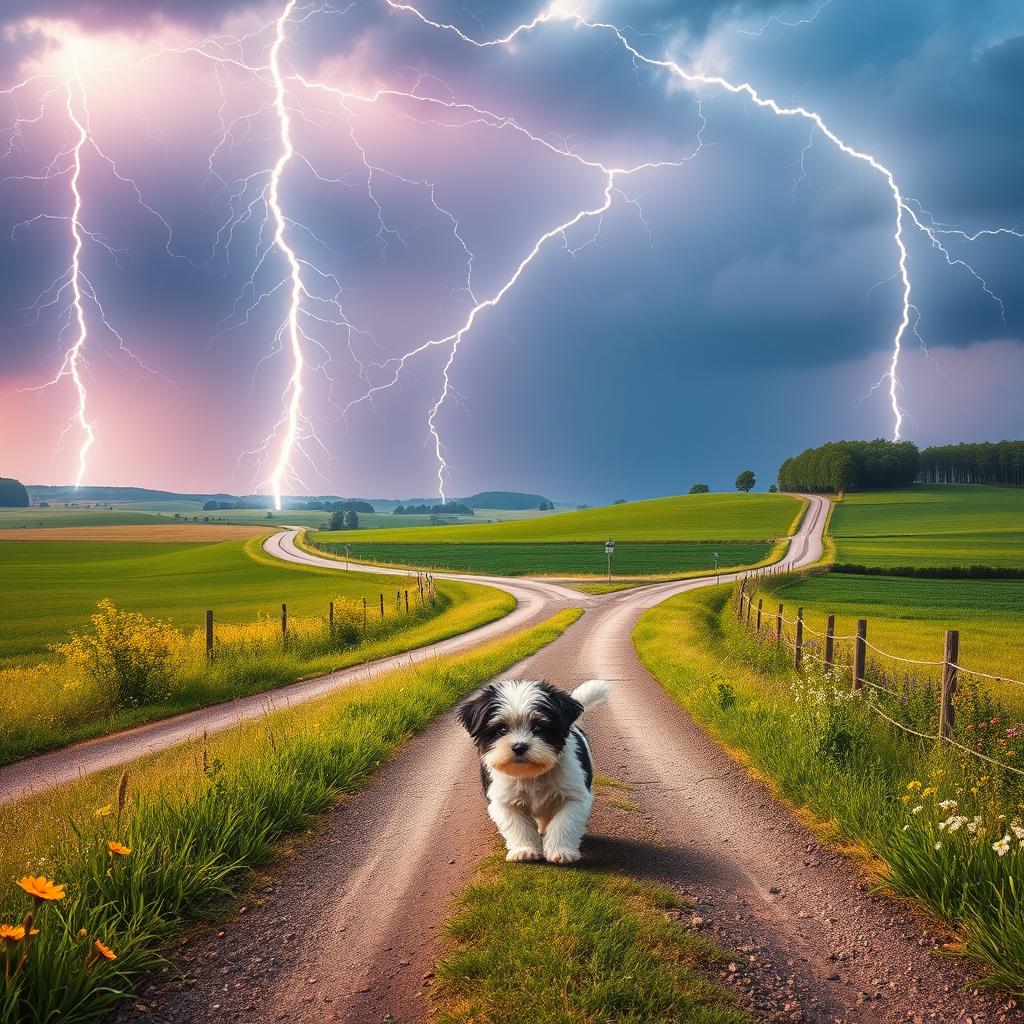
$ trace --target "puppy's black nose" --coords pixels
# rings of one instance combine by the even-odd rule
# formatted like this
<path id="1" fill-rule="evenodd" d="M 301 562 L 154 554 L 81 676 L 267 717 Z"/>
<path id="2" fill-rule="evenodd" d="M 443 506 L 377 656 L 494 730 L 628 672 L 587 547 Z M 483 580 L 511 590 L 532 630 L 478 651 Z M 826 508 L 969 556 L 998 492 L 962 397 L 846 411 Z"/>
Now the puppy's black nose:
<path id="1" fill-rule="evenodd" d="M 529 748 L 529 744 L 525 742 L 519 742 L 512 744 L 511 749 L 516 756 L 523 756 Z"/>

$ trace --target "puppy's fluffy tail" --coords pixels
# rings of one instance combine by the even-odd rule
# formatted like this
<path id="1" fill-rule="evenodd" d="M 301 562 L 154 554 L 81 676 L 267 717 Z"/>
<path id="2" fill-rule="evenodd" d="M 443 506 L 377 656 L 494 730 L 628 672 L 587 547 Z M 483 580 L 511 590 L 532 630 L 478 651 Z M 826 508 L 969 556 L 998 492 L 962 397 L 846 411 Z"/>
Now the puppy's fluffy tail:
<path id="1" fill-rule="evenodd" d="M 572 698 L 583 704 L 585 711 L 607 699 L 609 687 L 607 682 L 600 680 L 590 680 L 577 687 L 571 694 Z"/>

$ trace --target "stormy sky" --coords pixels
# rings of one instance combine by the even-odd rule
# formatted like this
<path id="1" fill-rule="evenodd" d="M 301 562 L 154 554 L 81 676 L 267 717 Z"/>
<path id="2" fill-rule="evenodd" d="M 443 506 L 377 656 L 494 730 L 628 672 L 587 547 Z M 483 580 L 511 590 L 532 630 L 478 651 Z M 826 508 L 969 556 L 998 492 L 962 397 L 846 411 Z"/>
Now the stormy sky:
<path id="1" fill-rule="evenodd" d="M 284 4 L 161 0 L 8 0 L 0 17 L 0 473 L 35 483 L 73 483 L 84 438 L 74 368 L 95 439 L 86 453 L 84 481 L 196 491 L 266 491 L 277 468 L 283 491 L 377 496 L 438 493 L 438 464 L 429 419 L 448 375 L 449 391 L 435 416 L 449 497 L 497 487 L 539 491 L 559 500 L 598 501 L 677 492 L 700 480 L 725 489 L 739 470 L 753 467 L 765 486 L 787 454 L 831 438 L 891 436 L 894 424 L 886 375 L 902 310 L 893 194 L 883 174 L 842 152 L 804 117 L 779 117 L 714 84 L 692 85 L 634 58 L 613 33 L 554 16 L 505 45 L 481 47 L 379 0 L 297 2 L 281 29 L 276 64 L 294 152 L 284 150 L 272 51 Z M 923 444 L 1020 436 L 1024 341 L 1024 9 L 1010 0 L 831 0 L 827 3 L 652 0 L 580 3 L 571 7 L 588 21 L 614 23 L 636 51 L 818 113 L 844 143 L 889 168 L 908 207 L 902 215 L 913 306 L 897 374 L 903 436 Z M 420 1 L 420 12 L 478 42 L 501 37 L 546 9 L 535 4 Z M 302 369 L 294 445 L 287 420 L 296 369 L 289 334 L 292 269 L 278 233 L 297 259 Z M 615 178 L 607 212 L 552 230 L 604 204 L 608 169 L 643 166 Z M 69 356 L 81 335 L 74 299 L 77 282 L 85 330 L 75 362 Z M 81 249 L 74 273 L 76 186 Z M 276 165 L 281 223 L 271 209 Z M 471 319 L 453 356 L 450 338 Z"/>

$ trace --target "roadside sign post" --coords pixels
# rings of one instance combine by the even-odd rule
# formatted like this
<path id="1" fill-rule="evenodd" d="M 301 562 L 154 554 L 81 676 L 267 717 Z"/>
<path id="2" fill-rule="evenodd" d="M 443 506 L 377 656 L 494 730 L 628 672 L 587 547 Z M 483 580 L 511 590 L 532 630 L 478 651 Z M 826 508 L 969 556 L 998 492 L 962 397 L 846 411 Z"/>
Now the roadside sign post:
<path id="1" fill-rule="evenodd" d="M 608 583 L 611 584 L 611 574 L 612 558 L 614 551 L 614 541 L 609 538 L 605 543 L 605 552 L 607 559 L 607 573 Z"/>

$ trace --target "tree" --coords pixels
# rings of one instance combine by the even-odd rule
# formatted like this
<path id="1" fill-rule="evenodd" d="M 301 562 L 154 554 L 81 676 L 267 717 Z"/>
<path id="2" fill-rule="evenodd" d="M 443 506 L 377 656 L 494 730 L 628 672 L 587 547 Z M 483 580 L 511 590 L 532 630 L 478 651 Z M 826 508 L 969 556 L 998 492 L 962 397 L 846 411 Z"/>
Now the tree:
<path id="1" fill-rule="evenodd" d="M 331 514 L 329 522 L 329 529 L 333 531 L 341 530 L 345 528 L 345 519 L 346 513 L 340 511 L 336 511 Z"/>
<path id="2" fill-rule="evenodd" d="M 768 492 L 771 493 L 778 493 L 778 485 L 774 484 L 769 485 Z"/>
<path id="3" fill-rule="evenodd" d="M 553 503 L 547 499 L 542 498 L 538 505 L 538 510 L 543 511 L 550 511 L 554 509 Z"/>
<path id="4" fill-rule="evenodd" d="M 359 529 L 359 515 L 354 509 L 350 509 L 344 513 L 344 525 L 346 529 Z"/>
<path id="5" fill-rule="evenodd" d="M 0 478 L 0 507 L 28 507 L 30 503 L 29 495 L 24 485 L 18 480 L 11 478 Z"/>
<path id="6" fill-rule="evenodd" d="M 622 498 L 614 499 L 616 500 L 612 503 L 615 505 L 623 504 L 626 503 L 626 499 Z"/>
<path id="7" fill-rule="evenodd" d="M 736 477 L 735 486 L 737 490 L 747 493 L 752 490 L 756 483 L 755 473 L 751 470 L 744 470 Z"/>
<path id="8" fill-rule="evenodd" d="M 690 488 L 688 493 L 692 495 L 697 494 L 710 493 L 710 488 L 708 484 L 704 483 L 694 483 Z"/>

